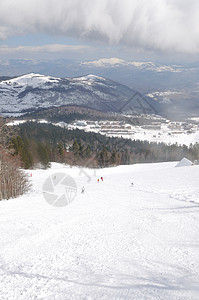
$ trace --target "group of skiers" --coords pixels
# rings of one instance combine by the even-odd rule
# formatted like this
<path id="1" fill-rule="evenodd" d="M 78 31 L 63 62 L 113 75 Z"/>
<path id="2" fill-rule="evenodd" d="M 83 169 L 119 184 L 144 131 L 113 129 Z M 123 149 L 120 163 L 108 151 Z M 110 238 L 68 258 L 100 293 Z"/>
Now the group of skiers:
<path id="1" fill-rule="evenodd" d="M 100 179 L 98 177 L 97 182 L 98 184 L 100 181 L 101 178 L 102 183 L 104 179 L 103 178 L 102 176 Z M 84 185 L 81 190 L 81 193 L 84 194 L 85 190 L 85 189 Z"/>
<path id="2" fill-rule="evenodd" d="M 98 184 L 100 181 L 99 177 L 97 180 Z M 101 177 L 101 181 L 103 182 L 103 177 Z"/>

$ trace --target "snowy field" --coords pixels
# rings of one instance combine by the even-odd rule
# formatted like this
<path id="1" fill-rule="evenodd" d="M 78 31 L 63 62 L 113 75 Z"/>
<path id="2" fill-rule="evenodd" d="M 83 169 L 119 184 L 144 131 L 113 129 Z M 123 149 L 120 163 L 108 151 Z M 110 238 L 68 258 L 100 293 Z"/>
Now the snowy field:
<path id="1" fill-rule="evenodd" d="M 199 300 L 199 166 L 181 167 L 175 168 L 176 163 L 161 163 L 126 166 L 122 166 L 94 171 L 87 171 L 52 163 L 52 168 L 48 170 L 35 170 L 31 171 L 32 190 L 27 194 L 19 198 L 0 202 L 0 299 L 19 300 L 44 299 L 72 300 L 117 299 L 129 299 L 146 300 L 150 299 L 179 300 Z M 63 207 L 58 207 L 51 205 L 45 200 L 43 190 L 47 179 L 58 178 L 60 172 L 71 176 L 77 184 L 77 193 L 75 199 L 70 204 Z M 68 189 L 59 184 L 53 186 L 52 193 L 68 195 Z M 81 194 L 81 188 L 84 184 L 86 193 Z M 102 176 L 104 180 L 97 183 L 97 179 Z"/>

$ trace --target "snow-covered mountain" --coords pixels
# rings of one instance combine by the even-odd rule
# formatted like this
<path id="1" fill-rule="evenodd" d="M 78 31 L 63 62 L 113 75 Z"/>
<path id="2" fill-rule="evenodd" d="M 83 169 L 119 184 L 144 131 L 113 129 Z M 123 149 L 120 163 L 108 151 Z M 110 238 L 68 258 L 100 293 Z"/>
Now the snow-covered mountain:
<path id="1" fill-rule="evenodd" d="M 91 67 L 102 68 L 106 68 L 125 67 L 130 67 L 141 70 L 152 71 L 160 73 L 163 72 L 179 73 L 185 70 L 185 67 L 181 65 L 166 65 L 149 61 L 126 61 L 121 59 L 115 58 L 108 58 L 110 59 L 103 58 L 105 59 L 100 59 L 98 60 L 85 62 L 81 63 L 81 65 Z"/>
<path id="2" fill-rule="evenodd" d="M 0 112 L 5 115 L 8 114 L 21 113 L 29 111 L 34 111 L 40 108 L 45 108 L 54 106 L 71 105 L 78 105 L 88 107 L 102 111 L 118 112 L 126 112 L 141 113 L 146 112 L 150 114 L 155 112 L 151 103 L 148 103 L 140 94 L 136 94 L 136 92 L 128 87 L 117 82 L 93 75 L 89 75 L 81 77 L 69 78 L 58 78 L 31 73 L 13 79 L 1 81 L 0 84 Z"/>

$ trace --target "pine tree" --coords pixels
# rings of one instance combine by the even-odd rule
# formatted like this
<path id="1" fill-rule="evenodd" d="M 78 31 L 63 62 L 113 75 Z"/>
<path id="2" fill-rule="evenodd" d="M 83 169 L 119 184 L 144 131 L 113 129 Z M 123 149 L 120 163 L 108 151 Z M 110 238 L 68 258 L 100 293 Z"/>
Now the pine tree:
<path id="1" fill-rule="evenodd" d="M 114 165 L 115 163 L 116 165 L 117 154 L 115 148 L 112 152 L 110 160 L 110 163 Z"/>
<path id="2" fill-rule="evenodd" d="M 90 145 L 87 145 L 85 152 L 86 152 L 86 158 L 90 158 L 91 156 L 91 150 Z"/>
<path id="3" fill-rule="evenodd" d="M 58 151 L 60 156 L 63 156 L 64 152 L 63 144 L 60 142 L 58 144 Z"/>
<path id="4" fill-rule="evenodd" d="M 103 167 L 108 165 L 108 153 L 106 147 L 103 147 L 102 151 L 99 153 L 99 157 L 98 160 L 99 166 Z"/>
<path id="5" fill-rule="evenodd" d="M 28 140 L 23 141 L 23 139 L 19 136 L 17 136 L 11 139 L 10 149 L 11 148 L 15 149 L 14 150 L 14 155 L 15 155 L 19 156 L 22 162 L 22 166 L 26 169 L 32 167 L 33 163 L 33 159 L 31 154 L 28 148 Z"/>
<path id="6" fill-rule="evenodd" d="M 73 144 L 72 149 L 72 150 L 74 154 L 74 155 L 79 156 L 79 143 L 78 145 L 76 138 Z"/>
<path id="7" fill-rule="evenodd" d="M 43 144 L 44 143 L 39 142 L 37 146 L 37 149 L 41 164 L 42 164 L 45 169 L 50 167 L 49 156 L 49 151 L 48 146 Z"/>

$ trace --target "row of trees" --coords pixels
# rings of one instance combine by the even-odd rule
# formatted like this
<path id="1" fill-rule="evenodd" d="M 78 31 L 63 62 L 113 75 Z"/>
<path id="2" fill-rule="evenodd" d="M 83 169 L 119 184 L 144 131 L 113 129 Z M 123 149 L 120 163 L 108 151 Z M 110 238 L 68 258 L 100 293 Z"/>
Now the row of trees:
<path id="1" fill-rule="evenodd" d="M 90 145 L 85 145 L 80 142 L 78 143 L 76 139 L 70 149 L 71 153 L 71 155 L 69 156 L 73 157 L 73 164 L 81 165 L 85 165 L 89 167 L 105 167 L 107 166 L 120 164 L 120 156 L 118 152 L 114 149 L 110 151 L 103 145 L 102 149 L 98 149 L 92 150 L 91 149 Z"/>
<path id="2" fill-rule="evenodd" d="M 163 143 L 150 143 L 146 141 L 135 141 L 119 138 L 112 138 L 94 133 L 87 133 L 81 130 L 68 130 L 48 124 L 30 123 L 20 125 L 18 133 L 20 134 L 11 139 L 10 145 L 14 152 L 14 154 L 20 157 L 23 163 L 23 168 L 30 168 L 38 164 L 45 168 L 49 167 L 51 161 L 62 162 L 74 165 L 97 167 L 103 167 L 113 165 L 151 162 L 170 161 L 179 160 L 184 156 L 192 160 L 199 160 L 199 145 L 197 144 L 188 147 L 184 145 L 180 146 L 176 144 L 172 145 L 167 145 Z"/>
<path id="3" fill-rule="evenodd" d="M 21 166 L 26 169 L 32 168 L 33 167 L 37 165 L 38 166 L 45 169 L 49 167 L 50 167 L 50 162 L 52 161 L 61 162 L 65 162 L 66 158 L 66 150 L 64 150 L 64 146 L 61 142 L 57 143 L 54 145 L 51 144 L 47 141 L 43 142 L 39 140 L 28 139 L 24 139 L 20 136 L 16 136 L 11 139 L 10 145 L 10 149 L 13 149 L 13 155 L 19 157 L 21 161 Z"/>

